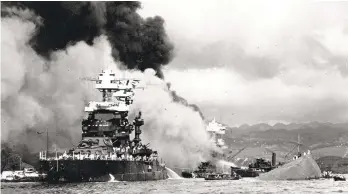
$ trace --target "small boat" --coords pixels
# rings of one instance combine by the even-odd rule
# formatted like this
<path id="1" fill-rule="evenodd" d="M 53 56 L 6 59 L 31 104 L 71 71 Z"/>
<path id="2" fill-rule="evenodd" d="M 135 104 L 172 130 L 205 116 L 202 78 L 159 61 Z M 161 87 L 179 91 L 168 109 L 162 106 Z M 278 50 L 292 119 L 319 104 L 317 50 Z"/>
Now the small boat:
<path id="1" fill-rule="evenodd" d="M 1 182 L 36 182 L 44 180 L 45 174 L 41 174 L 36 171 L 35 169 L 31 168 L 24 168 L 24 170 L 10 171 L 3 171 L 1 175 Z"/>
<path id="2" fill-rule="evenodd" d="M 346 178 L 341 176 L 335 176 L 333 177 L 334 181 L 346 181 Z"/>
<path id="3" fill-rule="evenodd" d="M 240 176 L 232 176 L 229 174 L 208 174 L 205 178 L 205 180 L 239 180 L 240 178 Z"/>

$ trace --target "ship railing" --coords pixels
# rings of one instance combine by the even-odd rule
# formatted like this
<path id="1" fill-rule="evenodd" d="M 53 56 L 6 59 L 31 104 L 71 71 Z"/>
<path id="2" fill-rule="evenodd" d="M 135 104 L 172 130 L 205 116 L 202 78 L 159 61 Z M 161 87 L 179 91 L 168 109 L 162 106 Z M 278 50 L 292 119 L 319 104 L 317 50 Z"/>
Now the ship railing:
<path id="1" fill-rule="evenodd" d="M 55 157 L 47 157 L 47 152 L 43 151 L 44 152 L 40 152 L 40 160 L 45 160 L 49 161 L 54 160 L 99 160 L 118 161 L 142 161 L 149 162 L 158 161 L 158 160 L 157 156 L 151 157 L 134 157 L 126 156 L 122 158 L 117 156 L 116 154 L 102 155 L 98 155 L 90 154 L 92 155 L 76 154 L 65 154 L 65 153 L 60 155 L 58 154 L 57 153 Z"/>

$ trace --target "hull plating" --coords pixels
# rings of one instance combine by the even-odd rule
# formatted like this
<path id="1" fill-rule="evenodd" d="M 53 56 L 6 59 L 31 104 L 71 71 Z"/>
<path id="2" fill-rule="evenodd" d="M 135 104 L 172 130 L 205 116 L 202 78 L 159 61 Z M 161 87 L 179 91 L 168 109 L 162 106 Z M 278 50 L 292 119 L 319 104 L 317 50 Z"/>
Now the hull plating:
<path id="1" fill-rule="evenodd" d="M 116 161 L 94 160 L 59 160 L 57 164 L 57 160 L 52 160 L 50 161 L 41 161 L 41 171 L 47 174 L 47 181 L 50 182 L 105 182 L 114 180 L 117 181 L 138 181 L 161 180 L 168 178 L 167 172 L 164 166 L 162 166 L 156 161 L 151 162 L 139 161 Z"/>

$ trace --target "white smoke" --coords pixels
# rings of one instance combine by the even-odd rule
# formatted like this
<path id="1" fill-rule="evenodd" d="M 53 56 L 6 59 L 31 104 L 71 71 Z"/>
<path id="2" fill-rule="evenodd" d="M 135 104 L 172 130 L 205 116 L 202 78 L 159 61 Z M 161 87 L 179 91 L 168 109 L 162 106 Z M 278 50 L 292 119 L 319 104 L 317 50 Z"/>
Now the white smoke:
<path id="1" fill-rule="evenodd" d="M 144 90 L 138 90 L 136 94 L 134 104 L 130 113 L 136 114 L 141 110 L 145 125 L 143 128 L 143 143 L 150 143 L 151 146 L 159 151 L 159 155 L 165 160 L 166 164 L 170 166 L 187 167 L 195 167 L 200 162 L 208 158 L 212 149 L 214 149 L 213 145 L 206 131 L 206 126 L 199 113 L 186 106 L 173 101 L 173 97 L 171 95 L 165 82 L 155 76 L 153 70 L 147 69 L 144 74 L 144 80 L 146 83 Z"/>
<path id="2" fill-rule="evenodd" d="M 93 100 L 100 100 L 100 94 L 94 87 L 92 83 L 88 84 L 79 79 L 83 77 L 95 77 L 103 68 L 112 68 L 118 74 L 122 76 L 131 76 L 144 79 L 147 84 L 147 88 L 138 91 L 131 112 L 132 117 L 141 110 L 146 124 L 143 128 L 142 138 L 144 143 L 151 143 L 150 147 L 158 150 L 160 155 L 168 165 L 188 166 L 195 167 L 196 164 L 210 156 L 210 151 L 214 148 L 205 129 L 205 125 L 199 113 L 181 104 L 174 102 L 166 83 L 162 80 L 156 77 L 154 70 L 147 70 L 143 73 L 136 71 L 128 71 L 120 70 L 113 60 L 111 54 L 112 49 L 106 38 L 102 36 L 95 39 L 92 47 L 82 41 L 70 46 L 65 50 L 53 52 L 51 61 L 46 60 L 36 54 L 28 42 L 35 33 L 39 20 L 31 12 L 16 10 L 16 14 L 11 17 L 2 18 L 1 56 L 2 75 L 1 82 L 2 91 L 1 96 L 1 112 L 2 118 L 1 129 L 3 141 L 10 141 L 27 144 L 31 150 L 36 151 L 45 148 L 45 137 L 37 134 L 28 134 L 25 130 L 43 131 L 47 128 L 56 135 L 50 135 L 57 147 L 68 147 L 72 145 L 65 139 L 73 139 L 75 144 L 81 137 L 81 121 L 84 115 L 84 106 L 86 102 Z"/>
<path id="3" fill-rule="evenodd" d="M 68 47 L 66 50 L 52 53 L 52 60 L 48 61 L 37 55 L 28 42 L 35 33 L 39 20 L 28 10 L 21 11 L 13 8 L 15 16 L 9 17 L 3 17 L 1 20 L 1 58 L 1 114 L 2 118 L 1 127 L 1 139 L 5 141 L 9 140 L 15 142 L 27 143 L 34 147 L 42 147 L 43 141 L 34 141 L 34 139 L 45 139 L 39 135 L 33 136 L 27 136 L 22 134 L 25 130 L 30 129 L 37 131 L 44 131 L 46 127 L 52 133 L 53 140 L 59 145 L 71 145 L 66 142 L 58 142 L 68 137 L 60 138 L 60 131 L 69 131 L 76 140 L 76 135 L 80 136 L 80 122 L 83 115 L 83 109 L 86 101 L 98 98 L 99 94 L 91 86 L 93 85 L 84 83 L 78 78 L 88 76 L 93 76 L 105 66 L 105 61 L 103 57 L 104 52 L 104 48 L 107 42 L 105 37 L 100 37 L 96 39 L 93 47 L 89 46 L 84 42 L 80 42 L 73 46 Z"/>
<path id="4" fill-rule="evenodd" d="M 230 173 L 231 169 L 231 167 L 238 167 L 235 163 L 223 160 L 220 160 L 216 162 L 216 165 L 219 171 L 222 171 L 224 173 Z"/>

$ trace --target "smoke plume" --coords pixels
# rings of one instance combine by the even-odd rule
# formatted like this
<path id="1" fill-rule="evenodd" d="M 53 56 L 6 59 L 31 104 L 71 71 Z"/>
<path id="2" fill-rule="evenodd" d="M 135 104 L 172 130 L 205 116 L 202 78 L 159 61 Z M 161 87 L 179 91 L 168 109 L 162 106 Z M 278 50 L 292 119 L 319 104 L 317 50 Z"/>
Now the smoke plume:
<path id="1" fill-rule="evenodd" d="M 169 83 L 167 83 L 168 90 L 169 90 L 174 102 L 176 102 L 188 107 L 189 107 L 193 110 L 199 113 L 200 117 L 204 120 L 205 119 L 203 114 L 200 109 L 196 104 L 189 104 L 186 99 L 185 99 L 177 94 L 175 91 L 171 90 L 171 84 Z"/>
<path id="2" fill-rule="evenodd" d="M 138 109 L 142 111 L 146 124 L 143 129 L 144 143 L 150 142 L 152 148 L 159 150 L 161 157 L 173 165 L 191 165 L 195 164 L 205 157 L 207 152 L 211 147 L 208 136 L 205 132 L 202 116 L 196 111 L 183 99 L 170 90 L 167 84 L 162 80 L 163 76 L 161 66 L 170 62 L 173 46 L 168 40 L 163 26 L 165 21 L 159 17 L 143 19 L 135 11 L 141 7 L 139 2 L 40 2 L 2 3 L 1 64 L 2 68 L 1 75 L 1 114 L 2 118 L 1 127 L 1 141 L 26 145 L 32 153 L 46 148 L 45 128 L 49 130 L 49 144 L 62 148 L 68 148 L 77 143 L 81 137 L 81 121 L 84 116 L 84 106 L 86 102 L 93 100 L 100 100 L 100 94 L 94 87 L 92 83 L 84 83 L 78 78 L 85 77 L 95 77 L 102 69 L 112 67 L 119 71 L 125 71 L 142 76 L 147 79 L 154 80 L 159 84 L 140 91 L 132 111 L 133 116 Z M 149 68 L 153 69 L 155 73 L 149 74 Z M 119 66 L 113 61 L 120 61 Z M 147 70 L 145 74 L 139 72 Z"/>
<path id="3" fill-rule="evenodd" d="M 52 132 L 58 132 L 50 135 L 57 142 L 61 145 L 72 145 L 63 140 L 80 134 L 80 122 L 82 118 L 84 105 L 86 101 L 98 99 L 99 94 L 86 84 L 82 84 L 79 78 L 81 77 L 94 75 L 104 67 L 105 62 L 102 60 L 105 53 L 103 45 L 107 42 L 106 37 L 99 37 L 94 40 L 94 46 L 92 47 L 83 42 L 79 42 L 63 51 L 57 51 L 51 54 L 51 60 L 47 60 L 36 53 L 28 43 L 37 30 L 37 24 L 32 21 L 40 21 L 41 19 L 28 10 L 23 11 L 13 8 L 12 10 L 8 10 L 8 14 L 14 13 L 11 17 L 6 17 L 2 18 L 2 24 L 1 51 L 2 59 L 1 84 L 2 90 L 1 94 L 2 136 L 2 140 L 6 140 L 10 136 L 12 141 L 31 144 L 31 148 L 45 147 L 44 141 L 32 141 L 36 139 L 45 139 L 44 135 L 37 134 L 37 132 L 41 132 L 48 128 Z M 70 134 L 65 134 L 68 130 Z M 20 17 L 23 15 L 27 17 Z M 73 139 L 67 141 L 73 141 Z"/>
<path id="4" fill-rule="evenodd" d="M 154 75 L 156 73 L 151 69 L 146 70 L 142 79 L 146 82 L 146 86 L 144 90 L 139 90 L 136 92 L 134 104 L 130 112 L 133 116 L 141 111 L 146 124 L 143 128 L 143 142 L 148 143 L 159 151 L 160 155 L 165 161 L 168 166 L 188 167 L 195 168 L 199 162 L 209 158 L 211 152 L 214 148 L 205 129 L 205 124 L 199 112 L 195 111 L 187 106 L 183 103 L 177 103 L 178 99 L 173 99 L 172 93 L 165 82 Z"/>
<path id="5" fill-rule="evenodd" d="M 115 60 L 122 61 L 127 69 L 138 69 L 143 71 L 148 68 L 154 69 L 159 77 L 163 77 L 161 66 L 169 63 L 172 57 L 173 46 L 167 36 L 164 27 L 164 20 L 159 16 L 144 19 L 136 12 L 142 5 L 138 2 L 11 2 L 4 5 L 9 4 L 18 7 L 28 8 L 38 15 L 43 18 L 43 25 L 40 26 L 37 33 L 29 40 L 35 50 L 42 56 L 49 58 L 52 51 L 64 49 L 69 45 L 73 45 L 80 41 L 84 41 L 89 45 L 93 45 L 93 41 L 95 37 L 105 33 L 109 40 L 113 49 L 113 56 Z"/>

